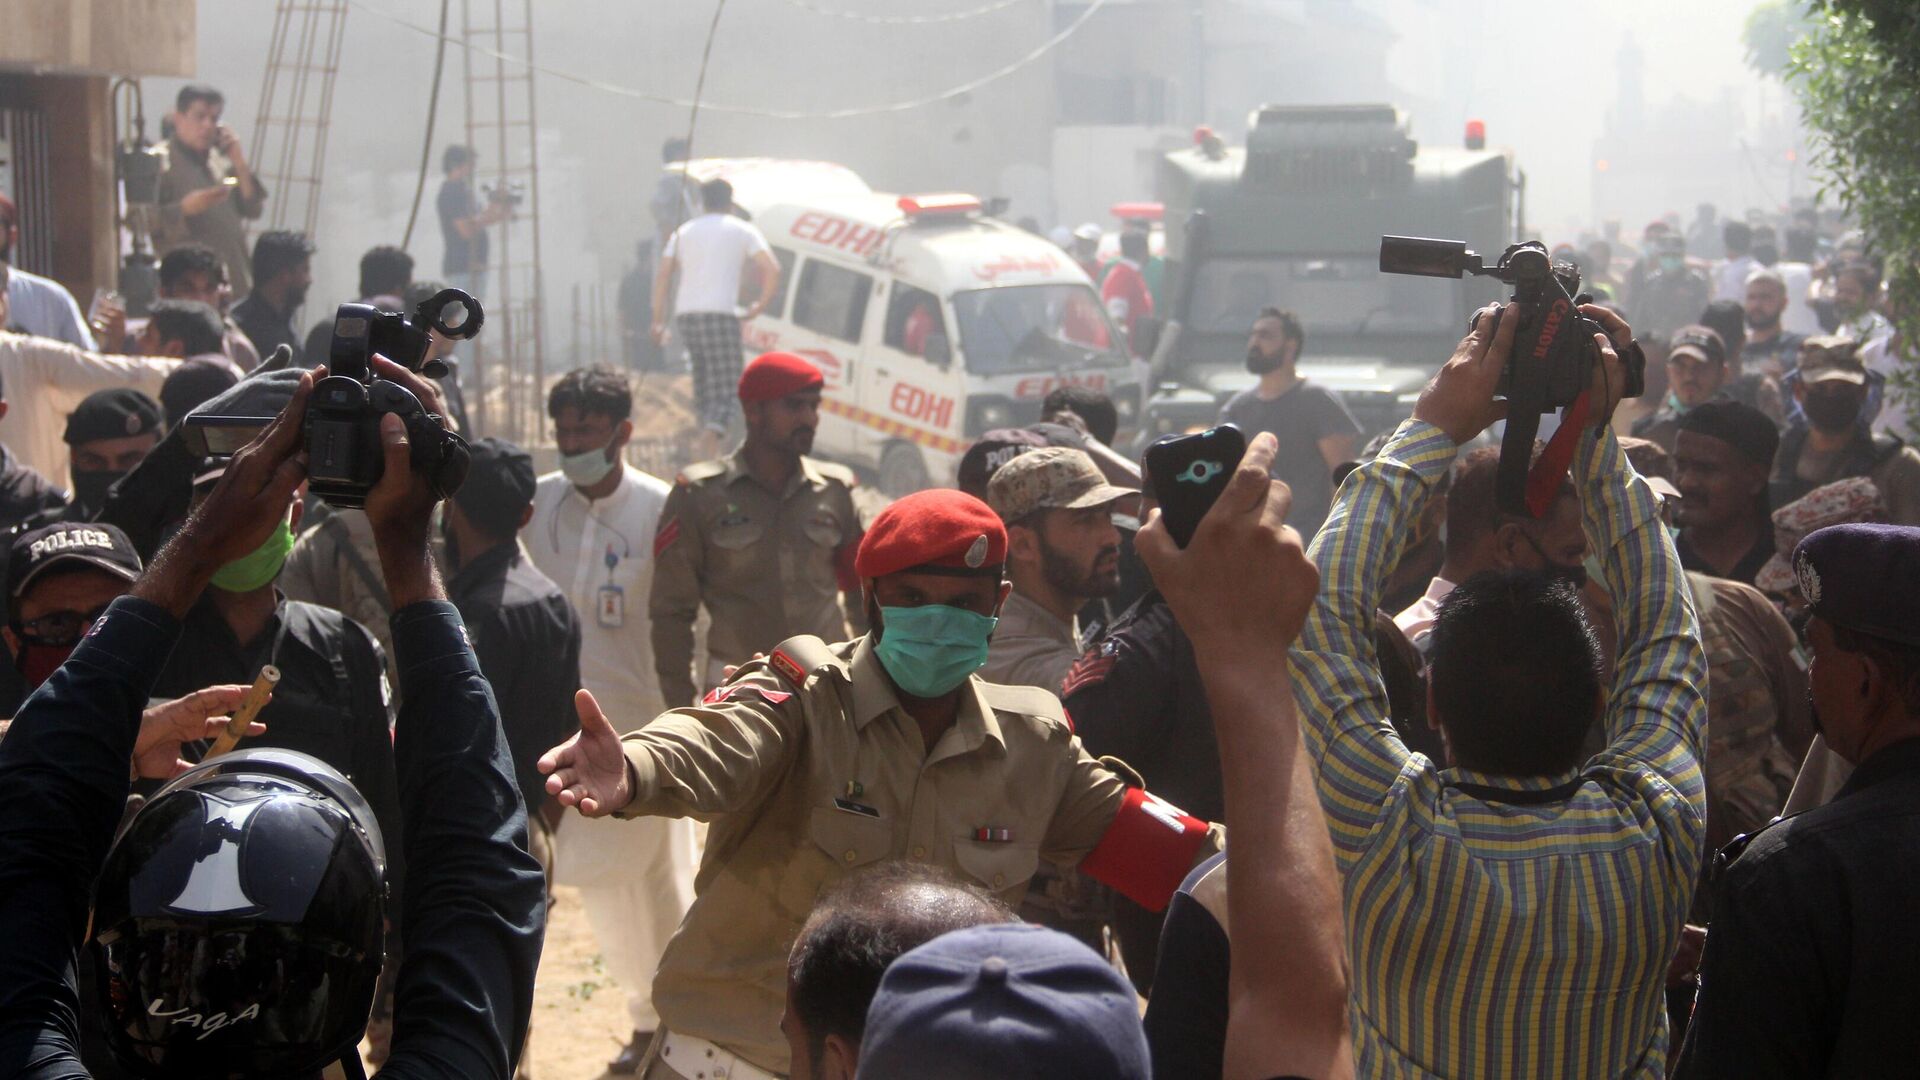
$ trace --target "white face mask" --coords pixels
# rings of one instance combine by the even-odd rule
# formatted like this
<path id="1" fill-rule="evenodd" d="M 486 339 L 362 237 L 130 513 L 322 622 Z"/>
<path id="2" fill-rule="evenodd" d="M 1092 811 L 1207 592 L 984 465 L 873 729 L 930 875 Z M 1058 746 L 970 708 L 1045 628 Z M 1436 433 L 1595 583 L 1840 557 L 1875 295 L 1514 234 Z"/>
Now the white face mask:
<path id="1" fill-rule="evenodd" d="M 602 481 L 617 465 L 609 456 L 605 447 L 568 455 L 562 455 L 559 460 L 561 472 L 576 487 L 590 487 Z"/>

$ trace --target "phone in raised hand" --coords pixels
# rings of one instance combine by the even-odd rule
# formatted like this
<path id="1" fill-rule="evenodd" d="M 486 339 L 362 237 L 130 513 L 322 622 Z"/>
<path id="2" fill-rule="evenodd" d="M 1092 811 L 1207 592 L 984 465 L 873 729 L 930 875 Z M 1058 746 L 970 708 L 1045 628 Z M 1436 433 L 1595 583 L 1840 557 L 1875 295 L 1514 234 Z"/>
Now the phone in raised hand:
<path id="1" fill-rule="evenodd" d="M 1146 468 L 1168 532 L 1179 547 L 1186 547 L 1202 519 L 1227 486 L 1248 446 L 1244 434 L 1234 424 L 1224 424 L 1195 434 L 1165 437 L 1150 446 L 1145 455 Z"/>

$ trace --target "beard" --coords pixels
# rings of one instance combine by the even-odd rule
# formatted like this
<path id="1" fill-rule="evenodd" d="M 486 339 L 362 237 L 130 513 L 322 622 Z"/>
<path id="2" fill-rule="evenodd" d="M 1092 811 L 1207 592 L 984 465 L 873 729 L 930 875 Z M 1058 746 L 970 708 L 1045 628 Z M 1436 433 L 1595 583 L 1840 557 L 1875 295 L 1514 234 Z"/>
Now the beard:
<path id="1" fill-rule="evenodd" d="M 1782 320 L 1782 313 L 1776 313 L 1766 320 L 1757 319 L 1752 313 L 1746 313 L 1744 320 L 1747 328 L 1752 331 L 1769 332 L 1779 328 Z"/>
<path id="2" fill-rule="evenodd" d="M 1120 586 L 1117 547 L 1102 548 L 1089 567 L 1078 567 L 1069 556 L 1046 544 L 1041 545 L 1041 570 L 1043 578 L 1053 588 L 1068 595 L 1086 599 L 1094 599 L 1113 595 Z"/>
<path id="3" fill-rule="evenodd" d="M 1278 369 L 1283 365 L 1283 358 L 1279 356 L 1268 356 L 1256 349 L 1249 349 L 1245 361 L 1246 367 L 1249 372 L 1257 376 L 1262 376 Z"/>

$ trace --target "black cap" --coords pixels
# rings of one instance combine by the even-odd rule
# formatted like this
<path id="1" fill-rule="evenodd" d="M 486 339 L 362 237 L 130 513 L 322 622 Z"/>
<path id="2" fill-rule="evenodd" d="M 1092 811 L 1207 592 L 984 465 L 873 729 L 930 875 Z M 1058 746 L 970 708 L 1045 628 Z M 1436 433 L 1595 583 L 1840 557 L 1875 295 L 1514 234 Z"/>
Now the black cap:
<path id="1" fill-rule="evenodd" d="M 1724 341 L 1718 332 L 1704 325 L 1694 324 L 1678 328 L 1671 339 L 1668 353 L 1670 357 L 1681 352 L 1690 352 L 1709 362 L 1720 364 L 1725 363 L 1726 349 Z"/>
<path id="2" fill-rule="evenodd" d="M 7 598 L 16 601 L 28 587 L 52 568 L 61 566 L 88 565 L 133 582 L 142 572 L 142 561 L 128 537 L 115 526 L 98 523 L 61 522 L 25 532 L 12 539 L 7 558 Z"/>
<path id="3" fill-rule="evenodd" d="M 1737 401 L 1707 401 L 1691 409 L 1680 418 L 1677 430 L 1714 438 L 1726 443 L 1753 464 L 1771 468 L 1779 442 L 1778 430 L 1767 416 L 1753 407 Z"/>
<path id="4" fill-rule="evenodd" d="M 86 397 L 69 416 L 63 438 L 69 447 L 98 440 L 123 438 L 161 432 L 163 421 L 160 405 L 147 395 L 130 387 L 99 391 Z"/>
<path id="5" fill-rule="evenodd" d="M 957 484 L 961 490 L 978 494 L 982 499 L 992 476 L 1000 467 L 1021 454 L 1050 445 L 1049 440 L 1043 435 L 1027 428 L 994 429 L 984 433 L 966 450 L 957 466 Z"/>
<path id="6" fill-rule="evenodd" d="M 536 488 L 535 472 L 530 454 L 513 443 L 488 436 L 469 443 L 471 462 L 466 480 L 453 497 L 453 501 L 472 524 L 493 537 L 506 537 L 517 533 L 524 510 L 533 500 Z"/>
<path id="7" fill-rule="evenodd" d="M 1920 528 L 1870 523 L 1847 523 L 1818 529 L 1801 540 L 1793 553 L 1793 568 L 1799 590 L 1810 612 L 1832 624 L 1907 645 L 1920 645 L 1920 628 L 1916 628 L 1912 615 L 1920 597 L 1911 569 L 1920 555 Z"/>

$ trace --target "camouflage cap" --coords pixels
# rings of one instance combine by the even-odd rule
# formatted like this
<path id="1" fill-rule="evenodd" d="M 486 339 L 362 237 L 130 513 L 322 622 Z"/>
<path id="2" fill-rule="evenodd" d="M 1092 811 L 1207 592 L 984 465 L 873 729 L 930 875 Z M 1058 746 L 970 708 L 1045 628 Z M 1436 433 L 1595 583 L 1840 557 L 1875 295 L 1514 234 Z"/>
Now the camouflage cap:
<path id="1" fill-rule="evenodd" d="M 1866 367 L 1857 354 L 1861 343 L 1855 340 L 1831 336 L 1809 338 L 1801 343 L 1797 365 L 1801 381 L 1807 385 L 1829 381 L 1841 381 L 1863 386 L 1867 381 Z"/>
<path id="2" fill-rule="evenodd" d="M 1109 504 L 1138 491 L 1110 484 L 1089 455 L 1080 450 L 1062 447 L 1048 447 L 1030 451 L 1008 461 L 993 474 L 988 487 L 988 503 L 1004 522 L 1011 524 L 1041 509 L 1081 509 Z"/>

